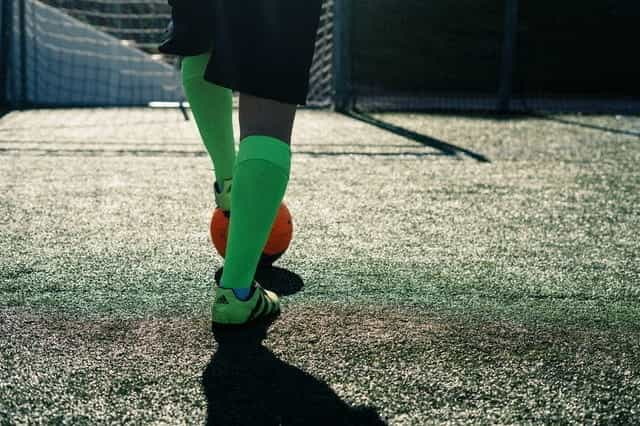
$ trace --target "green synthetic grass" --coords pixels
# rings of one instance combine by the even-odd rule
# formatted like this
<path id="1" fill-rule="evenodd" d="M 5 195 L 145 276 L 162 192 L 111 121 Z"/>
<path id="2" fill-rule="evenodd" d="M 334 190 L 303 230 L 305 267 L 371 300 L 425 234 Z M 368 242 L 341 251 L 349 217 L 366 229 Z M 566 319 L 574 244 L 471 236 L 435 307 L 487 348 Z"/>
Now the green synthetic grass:
<path id="1" fill-rule="evenodd" d="M 201 423 L 210 408 L 200 389 L 219 390 L 211 405 L 236 404 L 239 417 L 255 409 L 257 404 L 245 400 L 247 394 L 269 402 L 275 413 L 286 417 L 287 413 L 303 411 L 317 416 L 319 408 L 341 409 L 336 397 L 353 406 L 379 406 L 379 414 L 394 424 L 456 423 L 595 422 L 633 423 L 638 417 L 637 337 L 584 331 L 567 333 L 562 330 L 527 328 L 508 323 L 486 323 L 472 327 L 464 321 L 444 321 L 427 313 L 394 309 L 291 306 L 272 329 L 258 357 L 249 350 L 222 356 L 213 347 L 206 320 L 185 319 L 125 320 L 106 318 L 91 322 L 10 312 L 10 322 L 3 322 L 0 331 L 14 336 L 3 346 L 4 370 L 0 370 L 3 389 L 11 397 L 3 400 L 3 411 L 18 421 L 55 417 L 60 420 L 94 422 L 146 421 Z M 266 380 L 256 380 L 256 357 L 259 368 L 268 371 Z"/>
<path id="2" fill-rule="evenodd" d="M 640 420 L 640 246 L 640 191 L 640 117 L 493 118 L 387 114 L 375 118 L 454 147 L 443 151 L 336 114 L 304 110 L 297 121 L 292 177 L 287 200 L 294 217 L 295 242 L 274 273 L 263 276 L 269 285 L 303 289 L 285 297 L 283 317 L 272 326 L 262 344 L 240 352 L 281 378 L 272 383 L 258 382 L 251 368 L 226 374 L 238 352 L 222 349 L 208 332 L 208 290 L 219 263 L 208 240 L 211 170 L 192 123 L 184 123 L 178 113 L 140 110 L 62 110 L 11 113 L 0 120 L 0 334 L 0 421 L 25 419 L 193 422 L 219 419 L 222 389 L 237 386 L 225 396 L 242 408 L 242 389 L 253 387 L 283 422 L 297 416 L 321 399 L 324 412 L 345 413 L 350 420 L 372 419 L 370 411 L 348 408 L 370 406 L 391 424 L 571 422 L 632 422 Z M 489 162 L 477 161 L 456 147 L 484 156 Z M 289 407 L 281 401 L 301 396 L 308 395 Z"/>

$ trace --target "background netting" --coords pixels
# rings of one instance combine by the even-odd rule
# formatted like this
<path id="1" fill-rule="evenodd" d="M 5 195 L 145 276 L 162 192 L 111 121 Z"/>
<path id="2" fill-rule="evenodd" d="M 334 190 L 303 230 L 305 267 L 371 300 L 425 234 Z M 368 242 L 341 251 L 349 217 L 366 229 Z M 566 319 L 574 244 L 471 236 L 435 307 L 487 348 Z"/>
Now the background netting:
<path id="1" fill-rule="evenodd" d="M 311 74 L 309 105 L 327 107 L 335 104 L 364 111 L 386 110 L 529 111 L 640 112 L 640 63 L 636 55 L 639 33 L 640 3 L 636 0 L 585 0 L 581 2 L 465 0 L 453 2 L 442 0 L 325 0 Z M 155 48 L 162 39 L 171 12 L 165 0 L 2 0 L 0 21 L 4 27 L 1 58 L 5 64 L 5 94 L 9 103 L 36 106 L 85 106 L 144 105 L 152 101 L 184 101 L 175 58 L 159 55 Z M 506 17 L 512 5 L 516 11 L 511 32 Z"/>
<path id="2" fill-rule="evenodd" d="M 182 96 L 178 78 L 175 67 L 137 45 L 138 39 L 143 44 L 153 33 L 153 29 L 147 27 L 147 21 L 160 23 L 163 19 L 161 12 L 144 14 L 142 19 L 123 19 L 122 1 L 88 0 L 56 1 L 55 7 L 36 0 L 5 0 L 11 2 L 11 44 L 8 90 L 9 100 L 19 105 L 34 106 L 96 106 L 145 105 L 152 100 L 164 101 L 179 100 Z M 112 28 L 123 30 L 112 34 L 105 30 L 109 19 L 119 23 Z M 118 38 L 129 31 L 141 38 Z M 153 8 L 154 2 L 149 0 L 144 6 Z M 136 22 L 133 29 L 124 23 Z M 70 11 L 76 11 L 78 15 L 72 15 Z"/>
<path id="3" fill-rule="evenodd" d="M 509 1 L 481 0 L 461 0 L 453 2 L 444 0 L 375 0 L 375 8 L 370 0 L 351 0 L 352 10 L 348 25 L 351 29 L 350 64 L 352 101 L 356 108 L 362 110 L 390 109 L 405 110 L 435 109 L 440 110 L 495 110 L 499 108 L 499 92 L 506 76 L 502 71 L 505 34 L 505 16 Z M 509 110 L 577 110 L 584 111 L 615 110 L 626 112 L 640 111 L 640 63 L 637 59 L 640 15 L 640 3 L 636 0 L 586 0 L 578 2 L 536 1 L 519 1 L 514 34 L 513 72 L 509 76 L 513 82 Z"/>
<path id="4" fill-rule="evenodd" d="M 529 110 L 551 110 L 556 109 L 589 112 L 605 111 L 640 112 L 640 62 L 637 54 L 640 37 L 640 2 L 636 0 L 585 0 L 578 2 L 558 2 L 550 0 L 520 1 L 517 47 L 514 74 L 514 108 Z"/>
<path id="5" fill-rule="evenodd" d="M 129 41 L 142 50 L 155 53 L 157 44 L 161 39 L 170 16 L 170 8 L 165 0 L 42 0 L 43 3 L 50 5 L 71 16 L 89 24 L 96 29 L 110 34 L 119 39 Z"/>
<path id="6" fill-rule="evenodd" d="M 8 56 L 13 65 L 8 80 L 9 100 L 28 105 L 78 106 L 143 105 L 153 101 L 184 101 L 177 68 L 177 58 L 158 54 L 157 45 L 162 41 L 170 15 L 170 8 L 165 0 L 3 0 L 11 3 L 11 52 Z M 333 0 L 325 0 L 317 41 L 316 56 L 312 67 L 309 104 L 313 106 L 330 106 L 332 98 L 332 42 Z"/>

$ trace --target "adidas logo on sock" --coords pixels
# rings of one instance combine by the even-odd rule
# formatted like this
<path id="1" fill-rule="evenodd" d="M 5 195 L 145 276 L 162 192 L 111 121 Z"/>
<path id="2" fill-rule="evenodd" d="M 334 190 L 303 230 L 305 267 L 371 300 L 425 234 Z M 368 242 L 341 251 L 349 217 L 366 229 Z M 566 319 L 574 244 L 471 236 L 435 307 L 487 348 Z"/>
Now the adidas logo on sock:
<path id="1" fill-rule="evenodd" d="M 224 295 L 222 295 L 216 299 L 216 304 L 229 304 L 228 300 L 227 299 Z"/>

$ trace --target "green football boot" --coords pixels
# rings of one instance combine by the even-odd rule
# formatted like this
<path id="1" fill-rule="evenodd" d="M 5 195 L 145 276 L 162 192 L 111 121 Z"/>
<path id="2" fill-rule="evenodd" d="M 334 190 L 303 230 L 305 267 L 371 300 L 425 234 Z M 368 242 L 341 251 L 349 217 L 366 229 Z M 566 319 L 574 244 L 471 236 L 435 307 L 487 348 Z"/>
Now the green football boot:
<path id="1" fill-rule="evenodd" d="M 214 301 L 212 307 L 212 317 L 213 327 L 237 326 L 244 325 L 263 319 L 277 316 L 280 312 L 280 302 L 278 297 L 275 293 L 263 288 L 255 281 L 251 289 L 251 295 L 249 299 L 245 301 L 239 300 L 235 295 L 232 289 L 228 289 L 216 286 L 215 290 Z"/>
<path id="2" fill-rule="evenodd" d="M 215 198 L 216 206 L 226 212 L 229 212 L 231 209 L 231 197 L 232 179 L 225 179 L 221 186 L 218 182 L 214 182 L 214 194 Z"/>

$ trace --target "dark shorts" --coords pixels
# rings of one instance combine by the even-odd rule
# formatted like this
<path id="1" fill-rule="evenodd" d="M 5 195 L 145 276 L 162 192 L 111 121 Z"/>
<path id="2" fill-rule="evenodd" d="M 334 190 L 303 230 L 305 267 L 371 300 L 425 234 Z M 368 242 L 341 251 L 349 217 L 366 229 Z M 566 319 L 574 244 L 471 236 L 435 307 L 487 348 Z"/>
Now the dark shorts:
<path id="1" fill-rule="evenodd" d="M 309 72 L 313 58 L 316 36 L 321 10 L 322 0 L 195 0 L 195 2 L 184 2 L 213 8 L 190 14 L 189 36 L 172 46 L 171 53 L 183 56 L 205 53 L 207 47 L 213 52 L 205 74 L 205 79 L 215 84 L 255 96 L 292 104 L 305 104 L 309 85 Z M 190 6 L 193 13 L 196 6 Z"/>

